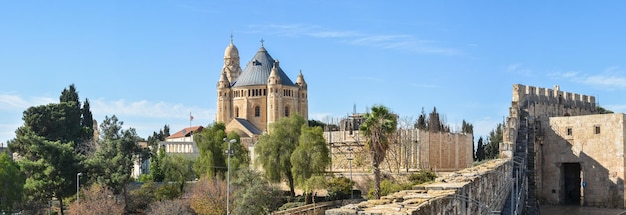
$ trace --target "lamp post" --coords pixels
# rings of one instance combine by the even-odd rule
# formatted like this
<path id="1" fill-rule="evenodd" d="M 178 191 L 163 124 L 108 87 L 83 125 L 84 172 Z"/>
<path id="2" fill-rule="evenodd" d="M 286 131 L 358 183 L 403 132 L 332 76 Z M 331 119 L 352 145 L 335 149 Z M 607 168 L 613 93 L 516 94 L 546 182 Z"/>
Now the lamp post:
<path id="1" fill-rule="evenodd" d="M 223 141 L 228 142 L 228 148 L 227 152 L 226 152 L 228 156 L 227 163 L 227 215 L 230 215 L 230 158 L 233 153 L 231 150 L 231 143 L 234 143 L 238 140 L 234 139 L 229 140 L 226 138 L 223 139 L 225 140 Z"/>
<path id="2" fill-rule="evenodd" d="M 77 177 L 77 201 L 79 204 L 79 200 L 80 184 L 80 176 L 84 175 L 83 174 L 82 172 L 78 172 L 76 177 Z"/>
<path id="3" fill-rule="evenodd" d="M 347 159 L 349 162 L 350 174 L 350 178 L 351 182 L 355 182 L 353 181 L 352 172 L 352 161 L 353 159 L 352 154 L 353 148 L 349 147 L 348 146 L 347 150 L 350 151 L 350 155 Z M 354 197 L 353 187 L 351 187 L 351 199 L 355 198 Z"/>

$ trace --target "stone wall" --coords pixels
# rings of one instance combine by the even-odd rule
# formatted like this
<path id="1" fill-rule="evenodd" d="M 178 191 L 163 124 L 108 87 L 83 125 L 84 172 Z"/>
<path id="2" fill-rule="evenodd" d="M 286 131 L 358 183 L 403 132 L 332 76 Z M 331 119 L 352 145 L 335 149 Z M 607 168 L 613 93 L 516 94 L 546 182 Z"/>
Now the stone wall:
<path id="1" fill-rule="evenodd" d="M 386 156 L 385 160 L 381 165 L 381 170 L 391 173 L 406 172 L 414 171 L 424 169 L 434 171 L 454 171 L 466 168 L 471 166 L 473 157 L 472 146 L 472 135 L 468 134 L 439 132 L 432 132 L 416 129 L 399 129 L 391 140 L 391 144 Z M 365 144 L 366 139 L 361 135 L 359 131 L 333 131 L 324 133 L 325 138 L 331 147 L 331 152 L 332 164 L 331 171 L 336 172 L 346 172 L 351 169 L 357 172 L 369 172 L 371 165 L 369 158 L 370 157 Z"/>
<path id="2" fill-rule="evenodd" d="M 450 214 L 490 214 L 503 208 L 507 196 L 511 190 L 512 181 L 503 179 L 512 179 L 512 161 L 501 159 L 489 161 L 478 166 L 461 170 L 442 178 L 438 178 L 436 182 L 424 185 L 416 185 L 413 190 L 402 191 L 383 197 L 378 200 L 371 200 L 357 204 L 349 205 L 336 209 L 327 210 L 326 215 L 380 215 L 384 214 L 409 215 Z"/>
<path id="3" fill-rule="evenodd" d="M 500 147 L 501 154 L 508 156 L 512 154 L 514 142 L 516 141 L 518 133 L 520 115 L 522 111 L 526 112 L 531 119 L 536 120 L 546 120 L 550 117 L 561 116 L 573 116 L 593 114 L 596 113 L 595 97 L 591 96 L 561 91 L 559 86 L 556 86 L 552 89 L 521 85 L 520 83 L 513 85 L 512 101 L 509 115 L 506 120 L 503 138 L 503 142 Z"/>
<path id="4" fill-rule="evenodd" d="M 624 199 L 625 157 L 625 119 L 624 114 L 597 114 L 593 115 L 564 117 L 552 117 L 547 121 L 542 121 L 541 127 L 545 128 L 542 141 L 538 143 L 541 147 L 537 160 L 542 169 L 541 177 L 537 178 L 539 200 L 549 204 L 561 204 L 566 203 L 615 208 L 623 208 L 626 204 Z M 580 167 L 580 171 L 574 180 L 581 180 L 571 185 L 575 187 L 566 187 L 564 164 L 573 164 Z M 579 194 L 573 203 L 568 197 L 573 190 Z"/>

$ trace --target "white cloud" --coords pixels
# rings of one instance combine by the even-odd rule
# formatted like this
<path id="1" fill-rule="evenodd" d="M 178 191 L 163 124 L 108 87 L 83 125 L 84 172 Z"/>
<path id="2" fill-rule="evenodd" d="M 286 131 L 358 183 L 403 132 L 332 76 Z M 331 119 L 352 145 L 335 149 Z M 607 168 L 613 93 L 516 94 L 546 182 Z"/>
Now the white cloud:
<path id="1" fill-rule="evenodd" d="M 608 105 L 602 105 L 605 109 L 610 110 L 616 113 L 626 113 L 626 104 L 610 104 Z"/>
<path id="2" fill-rule="evenodd" d="M 533 71 L 530 69 L 526 68 L 523 64 L 519 63 L 515 63 L 515 64 L 508 65 L 506 68 L 506 72 L 508 73 L 512 73 L 520 75 L 531 76 L 533 75 Z"/>
<path id="3" fill-rule="evenodd" d="M 483 137 L 484 138 L 488 136 L 490 131 L 496 129 L 497 124 L 502 122 L 503 119 L 494 119 L 490 117 L 486 117 L 472 123 L 474 127 L 474 131 L 475 141 L 477 141 L 479 137 Z"/>
<path id="4" fill-rule="evenodd" d="M 163 102 L 156 102 L 144 100 L 136 101 L 130 101 L 122 100 L 110 101 L 102 99 L 96 99 L 94 100 L 90 100 L 91 109 L 94 114 L 103 115 L 122 115 L 138 117 L 163 118 L 175 118 L 188 116 L 191 108 L 180 104 L 171 104 Z"/>
<path id="5" fill-rule="evenodd" d="M 549 74 L 548 76 L 554 78 L 567 79 L 571 81 L 608 90 L 612 90 L 620 88 L 626 88 L 626 76 L 624 70 L 617 66 L 613 66 L 606 69 L 602 72 L 598 74 L 592 74 L 580 72 L 573 71 L 567 72 L 558 72 Z"/>
<path id="6" fill-rule="evenodd" d="M 295 25 L 273 25 L 253 25 L 249 26 L 252 32 L 257 33 L 261 32 L 267 34 L 271 34 L 283 36 L 298 37 L 302 36 L 306 37 L 325 38 L 330 38 L 341 39 L 338 41 L 357 46 L 365 46 L 386 49 L 394 49 L 426 54 L 453 55 L 462 54 L 459 50 L 440 46 L 437 41 L 419 39 L 412 35 L 400 34 L 370 34 L 353 31 L 340 31 L 328 29 L 319 26 L 294 24 Z"/>
<path id="7" fill-rule="evenodd" d="M 585 84 L 590 85 L 601 87 L 611 88 L 626 88 L 626 77 L 622 77 L 613 75 L 595 75 L 591 76 L 587 76 L 580 81 Z"/>
<path id="8" fill-rule="evenodd" d="M 22 111 L 32 106 L 41 105 L 52 103 L 58 101 L 52 98 L 39 97 L 23 98 L 18 95 L 10 94 L 0 94 L 0 109 L 7 110 L 17 110 Z"/>
<path id="9" fill-rule="evenodd" d="M 206 125 L 214 121 L 215 117 L 215 111 L 211 109 L 180 104 L 175 104 L 159 101 L 151 101 L 143 100 L 137 101 L 94 99 L 90 99 L 90 108 L 96 120 L 101 121 L 106 116 L 116 115 L 120 120 L 124 122 L 124 128 L 132 127 L 136 129 L 139 134 L 146 137 L 154 131 L 162 128 L 164 124 L 169 124 L 173 131 L 189 126 L 189 117 L 190 111 L 194 118 L 192 125 Z M 6 141 L 14 136 L 14 132 L 22 123 L 20 119 L 22 111 L 32 106 L 43 105 L 58 102 L 57 98 L 35 97 L 28 98 L 10 94 L 0 94 L 0 110 L 5 110 L 0 113 L 0 142 Z"/>

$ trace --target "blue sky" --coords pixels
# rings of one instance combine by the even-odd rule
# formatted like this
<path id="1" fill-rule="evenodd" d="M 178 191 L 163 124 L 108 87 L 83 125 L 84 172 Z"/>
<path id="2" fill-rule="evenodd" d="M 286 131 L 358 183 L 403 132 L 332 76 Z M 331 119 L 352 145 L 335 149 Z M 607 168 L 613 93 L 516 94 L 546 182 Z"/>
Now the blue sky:
<path id="1" fill-rule="evenodd" d="M 194 116 L 193 125 L 207 125 L 215 120 L 216 84 L 222 67 L 224 50 L 229 43 L 231 32 L 240 53 L 242 68 L 254 56 L 263 38 L 267 51 L 281 62 L 281 67 L 294 80 L 301 69 L 309 86 L 309 118 L 322 120 L 341 117 L 351 112 L 355 104 L 359 113 L 375 104 L 384 104 L 405 119 L 416 119 L 423 107 L 428 113 L 435 107 L 454 128 L 464 119 L 475 125 L 476 136 L 483 136 L 507 115 L 511 100 L 512 85 L 517 83 L 548 88 L 558 85 L 565 91 L 596 96 L 600 105 L 616 112 L 625 112 L 626 70 L 626 24 L 623 13 L 626 2 L 616 1 L 591 2 L 587 1 L 360 1 L 172 1 L 0 1 L 0 144 L 13 138 L 15 129 L 23 124 L 22 112 L 31 106 L 57 102 L 61 91 L 72 83 L 76 85 L 81 101 L 88 97 L 95 120 L 102 121 L 105 116 L 117 115 L 126 128 L 133 127 L 144 138 L 168 124 L 174 132 L 189 125 L 189 112 Z"/>

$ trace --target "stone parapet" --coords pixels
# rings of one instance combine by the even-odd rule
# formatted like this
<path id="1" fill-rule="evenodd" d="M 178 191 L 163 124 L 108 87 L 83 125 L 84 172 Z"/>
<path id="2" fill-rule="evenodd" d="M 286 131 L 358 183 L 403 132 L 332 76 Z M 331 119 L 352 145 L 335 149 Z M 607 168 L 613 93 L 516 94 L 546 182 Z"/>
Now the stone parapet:
<path id="1" fill-rule="evenodd" d="M 496 159 L 477 166 L 458 171 L 442 178 L 438 178 L 436 182 L 428 184 L 415 186 L 413 190 L 404 190 L 385 196 L 378 200 L 371 200 L 357 204 L 348 205 L 338 209 L 327 210 L 325 215 L 366 215 L 391 214 L 402 215 L 451 214 L 489 214 L 494 211 L 499 211 L 504 205 L 507 196 L 511 189 L 512 163 L 507 159 Z"/>

